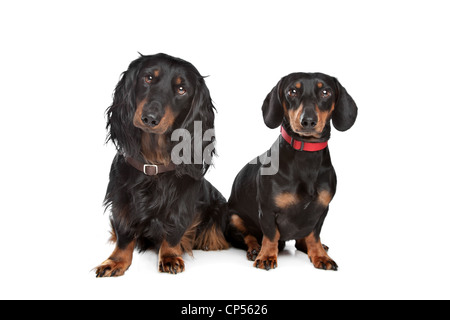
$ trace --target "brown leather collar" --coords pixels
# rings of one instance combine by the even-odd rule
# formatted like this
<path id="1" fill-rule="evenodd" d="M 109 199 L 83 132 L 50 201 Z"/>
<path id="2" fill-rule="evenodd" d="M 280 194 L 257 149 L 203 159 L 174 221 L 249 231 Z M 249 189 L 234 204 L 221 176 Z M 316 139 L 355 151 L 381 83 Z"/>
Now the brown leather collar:
<path id="1" fill-rule="evenodd" d="M 133 167 L 147 175 L 152 176 L 158 175 L 158 174 L 166 172 L 175 170 L 176 166 L 176 165 L 171 162 L 168 166 L 162 165 L 155 165 L 143 163 L 133 158 L 126 156 L 125 157 L 126 161 Z"/>

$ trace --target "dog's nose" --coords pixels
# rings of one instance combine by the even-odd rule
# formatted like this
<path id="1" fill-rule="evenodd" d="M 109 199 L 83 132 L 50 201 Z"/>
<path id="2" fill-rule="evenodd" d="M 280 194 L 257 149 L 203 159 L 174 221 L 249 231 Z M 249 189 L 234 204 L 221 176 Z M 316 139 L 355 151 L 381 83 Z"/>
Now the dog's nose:
<path id="1" fill-rule="evenodd" d="M 148 126 L 153 127 L 157 126 L 160 122 L 161 118 L 154 114 L 152 114 L 142 115 L 141 119 L 144 124 Z"/>
<path id="2" fill-rule="evenodd" d="M 314 118 L 310 117 L 306 117 L 302 119 L 301 124 L 305 129 L 310 129 L 314 128 L 317 124 L 317 122 Z"/>
<path id="3" fill-rule="evenodd" d="M 142 123 L 147 126 L 152 128 L 157 126 L 160 122 L 164 113 L 162 103 L 156 100 L 153 100 L 145 105 L 143 108 L 141 118 Z"/>

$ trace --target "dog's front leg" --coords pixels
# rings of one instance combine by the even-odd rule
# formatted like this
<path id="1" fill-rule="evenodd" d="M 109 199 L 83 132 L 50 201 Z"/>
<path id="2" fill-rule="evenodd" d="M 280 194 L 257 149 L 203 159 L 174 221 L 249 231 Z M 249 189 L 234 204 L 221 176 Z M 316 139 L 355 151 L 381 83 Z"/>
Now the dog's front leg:
<path id="1" fill-rule="evenodd" d="M 134 238 L 126 236 L 125 234 L 118 234 L 113 228 L 112 235 L 112 241 L 116 241 L 116 246 L 113 252 L 108 259 L 95 268 L 97 277 L 115 277 L 122 276 L 127 271 L 131 264 L 134 250 L 136 242 Z"/>
<path id="2" fill-rule="evenodd" d="M 184 261 L 182 257 L 183 251 L 180 243 L 172 247 L 166 240 L 163 240 L 159 250 L 159 259 L 158 264 L 160 272 L 175 274 L 183 272 L 185 270 L 185 266 Z"/>

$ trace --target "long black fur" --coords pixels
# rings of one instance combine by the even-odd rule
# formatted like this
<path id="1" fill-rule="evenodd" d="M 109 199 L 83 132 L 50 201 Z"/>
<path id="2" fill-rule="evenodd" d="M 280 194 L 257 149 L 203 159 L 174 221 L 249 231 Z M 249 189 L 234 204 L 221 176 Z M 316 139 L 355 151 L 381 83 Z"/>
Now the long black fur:
<path id="1" fill-rule="evenodd" d="M 161 73 L 160 78 L 171 77 L 168 82 L 181 75 L 187 83 L 183 84 L 189 92 L 183 97 L 162 97 L 161 102 L 165 109 L 167 102 L 176 113 L 174 123 L 164 134 L 164 147 L 154 144 L 153 148 L 165 148 L 161 152 L 169 153 L 178 142 L 170 139 L 172 132 L 179 128 L 188 129 L 193 139 L 194 121 L 202 121 L 202 135 L 206 130 L 214 128 L 214 109 L 207 86 L 203 78 L 194 66 L 189 62 L 163 54 L 140 57 L 132 62 L 122 76 L 116 87 L 112 105 L 106 110 L 108 135 L 106 140 L 111 142 L 117 147 L 117 153 L 112 163 L 104 205 L 112 211 L 110 218 L 116 242 L 116 247 L 121 250 L 127 247 L 132 241 L 136 241 L 136 247 L 141 251 L 151 248 L 159 248 L 164 239 L 171 247 L 179 244 L 188 229 L 196 222 L 194 233 L 196 238 L 211 228 L 221 237 L 226 217 L 226 199 L 203 177 L 211 164 L 204 162 L 199 164 L 190 163 L 177 165 L 176 170 L 149 177 L 128 164 L 125 159 L 125 155 L 145 163 L 147 162 L 143 154 L 142 137 L 145 129 L 136 127 L 133 123 L 138 101 L 160 94 L 156 89 L 158 84 L 149 86 L 144 83 L 145 72 L 151 68 L 159 68 Z M 214 143 L 214 139 L 202 143 L 202 150 Z M 150 133 L 151 142 L 162 138 L 158 135 Z M 161 95 L 167 92 L 172 93 L 171 88 L 161 87 Z M 105 270 L 97 271 L 97 275 L 104 276 Z M 194 142 L 192 138 L 191 147 L 194 152 Z M 207 244 L 202 249 L 211 249 Z"/>

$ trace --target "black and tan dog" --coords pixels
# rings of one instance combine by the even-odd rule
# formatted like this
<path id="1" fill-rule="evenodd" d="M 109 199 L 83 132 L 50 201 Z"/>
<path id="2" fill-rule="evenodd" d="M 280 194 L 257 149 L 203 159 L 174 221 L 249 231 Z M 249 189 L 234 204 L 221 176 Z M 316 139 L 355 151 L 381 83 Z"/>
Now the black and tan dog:
<path id="1" fill-rule="evenodd" d="M 112 254 L 96 268 L 97 277 L 115 277 L 123 275 L 131 264 L 134 249 L 144 250 L 154 248 L 159 252 L 158 271 L 176 274 L 186 270 L 182 255 L 195 249 L 216 250 L 227 248 L 228 244 L 223 235 L 226 219 L 226 199 L 203 177 L 211 164 L 203 154 L 214 156 L 214 137 L 210 137 L 209 141 L 203 141 L 202 137 L 214 128 L 214 109 L 208 89 L 203 78 L 195 67 L 187 61 L 164 54 L 159 54 L 140 57 L 132 62 L 122 76 L 116 87 L 112 104 L 107 110 L 108 141 L 113 141 L 118 151 L 111 165 L 110 178 L 104 204 L 111 209 L 112 239 L 116 246 Z M 182 129 L 189 137 L 200 134 L 200 141 L 194 139 L 187 141 L 190 149 L 199 151 L 181 163 L 173 163 L 172 151 L 179 141 L 172 141 L 172 133 L 177 129 Z M 196 124 L 200 125 L 200 131 L 196 133 Z"/>
<path id="2" fill-rule="evenodd" d="M 296 248 L 306 253 L 315 267 L 328 270 L 337 270 L 338 266 L 327 254 L 328 248 L 321 244 L 320 234 L 323 223 L 336 190 L 336 176 L 331 160 L 327 142 L 330 137 L 330 120 L 338 131 L 344 131 L 353 126 L 357 116 L 357 107 L 353 100 L 337 79 L 321 73 L 293 73 L 281 79 L 265 99 L 262 108 L 265 124 L 270 128 L 281 127 L 281 134 L 271 149 L 256 161 L 246 165 L 237 176 L 234 182 L 229 202 L 231 217 L 231 226 L 228 234 L 233 245 L 247 249 L 247 258 L 254 261 L 254 267 L 268 270 L 276 268 L 278 252 L 283 249 L 286 240 L 296 240 Z M 278 159 L 278 169 L 275 174 L 263 172 L 270 164 L 260 159 Z"/>

